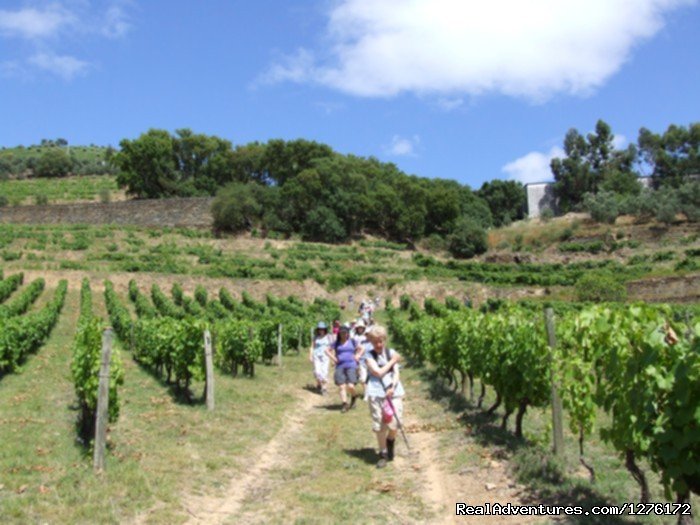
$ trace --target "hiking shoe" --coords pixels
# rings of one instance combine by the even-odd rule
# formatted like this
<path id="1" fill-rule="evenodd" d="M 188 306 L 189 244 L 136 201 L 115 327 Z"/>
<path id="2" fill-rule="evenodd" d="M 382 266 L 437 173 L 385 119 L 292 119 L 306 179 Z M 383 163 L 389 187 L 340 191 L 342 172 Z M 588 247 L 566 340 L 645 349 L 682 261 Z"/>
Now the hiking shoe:
<path id="1" fill-rule="evenodd" d="M 395 440 L 391 440 L 387 439 L 387 449 L 388 453 L 387 454 L 387 458 L 389 461 L 393 461 L 394 457 L 394 452 Z"/>
<path id="2" fill-rule="evenodd" d="M 378 468 L 382 468 L 386 467 L 388 462 L 386 454 L 382 453 L 380 453 L 380 458 L 377 463 L 376 466 Z"/>
<path id="3" fill-rule="evenodd" d="M 323 396 L 327 396 L 328 392 L 326 388 L 324 387 L 322 387 L 321 390 L 321 395 Z"/>
<path id="4" fill-rule="evenodd" d="M 342 410 L 341 408 L 341 413 L 345 413 L 348 412 L 349 408 L 348 403 L 343 403 Z"/>
<path id="5" fill-rule="evenodd" d="M 354 408 L 356 401 L 357 397 L 358 397 L 357 395 L 353 395 L 351 398 L 350 406 L 349 407 L 350 409 Z"/>

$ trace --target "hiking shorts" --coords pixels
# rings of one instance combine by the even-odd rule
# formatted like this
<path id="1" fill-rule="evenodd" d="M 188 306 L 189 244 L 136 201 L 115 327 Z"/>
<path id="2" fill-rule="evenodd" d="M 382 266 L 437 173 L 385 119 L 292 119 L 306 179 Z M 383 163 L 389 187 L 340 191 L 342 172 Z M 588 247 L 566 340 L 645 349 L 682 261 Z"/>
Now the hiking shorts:
<path id="1" fill-rule="evenodd" d="M 358 381 L 356 368 L 336 368 L 334 375 L 335 384 L 339 386 L 345 384 L 351 384 L 355 385 Z"/>
<path id="2" fill-rule="evenodd" d="M 372 429 L 374 432 L 378 432 L 383 429 L 388 429 L 394 431 L 398 428 L 397 420 L 396 416 L 392 418 L 391 423 L 384 423 L 382 405 L 384 401 L 385 397 L 370 397 L 368 402 L 372 421 Z M 403 422 L 403 407 L 402 398 L 398 397 L 391 400 L 399 419 Z"/>

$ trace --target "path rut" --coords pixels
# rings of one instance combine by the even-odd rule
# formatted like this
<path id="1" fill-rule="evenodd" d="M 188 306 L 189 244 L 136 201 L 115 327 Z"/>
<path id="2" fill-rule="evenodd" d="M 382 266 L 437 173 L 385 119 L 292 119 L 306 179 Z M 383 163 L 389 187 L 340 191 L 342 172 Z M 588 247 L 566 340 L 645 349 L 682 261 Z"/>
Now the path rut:
<path id="1" fill-rule="evenodd" d="M 320 399 L 317 395 L 304 390 L 300 395 L 300 399 L 288 416 L 280 429 L 272 439 L 253 452 L 253 456 L 259 458 L 251 468 L 242 476 L 232 478 L 224 496 L 220 497 L 203 496 L 191 499 L 184 504 L 190 516 L 188 525 L 217 524 L 222 523 L 229 517 L 237 513 L 247 498 L 253 495 L 265 484 L 267 471 L 287 461 L 288 453 L 288 446 L 302 430 L 305 421 Z"/>

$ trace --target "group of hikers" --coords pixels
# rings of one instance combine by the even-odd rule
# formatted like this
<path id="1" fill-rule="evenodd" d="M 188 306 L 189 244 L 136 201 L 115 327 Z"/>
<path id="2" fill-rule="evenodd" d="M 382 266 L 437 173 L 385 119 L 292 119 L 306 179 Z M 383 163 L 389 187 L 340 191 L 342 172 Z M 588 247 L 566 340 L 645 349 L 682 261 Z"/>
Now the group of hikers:
<path id="1" fill-rule="evenodd" d="M 337 319 L 330 330 L 325 322 L 318 322 L 309 353 L 309 359 L 312 364 L 318 392 L 327 396 L 330 362 L 335 366 L 333 377 L 335 384 L 338 385 L 343 414 L 354 407 L 359 396 L 358 383 L 363 387 L 363 399 L 368 402 L 372 423 L 372 429 L 376 436 L 380 453 L 377 468 L 384 468 L 394 457 L 394 447 L 398 426 L 402 418 L 404 390 L 400 380 L 399 365 L 400 356 L 395 350 L 387 348 L 387 331 L 383 326 L 375 324 L 371 315 L 371 310 L 360 307 L 361 318 L 352 323 L 341 324 Z"/>

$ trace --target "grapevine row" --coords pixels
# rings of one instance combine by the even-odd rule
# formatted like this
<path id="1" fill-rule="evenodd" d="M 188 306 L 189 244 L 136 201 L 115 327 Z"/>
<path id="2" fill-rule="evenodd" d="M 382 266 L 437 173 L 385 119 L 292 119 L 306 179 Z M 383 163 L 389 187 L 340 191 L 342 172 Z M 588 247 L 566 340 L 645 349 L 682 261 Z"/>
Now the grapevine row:
<path id="1" fill-rule="evenodd" d="M 0 281 L 0 303 L 4 302 L 11 295 L 23 282 L 24 276 L 22 272 L 18 274 L 14 274 L 7 278 Z"/>
<path id="2" fill-rule="evenodd" d="M 104 328 L 102 320 L 94 315 L 92 309 L 92 294 L 88 278 L 82 280 L 80 299 L 80 313 L 75 337 L 73 345 L 73 355 L 71 365 L 71 372 L 80 409 L 78 424 L 80 436 L 84 443 L 88 443 L 94 437 L 99 380 L 99 374 L 101 362 L 102 336 Z M 113 347 L 110 356 L 109 407 L 109 422 L 117 421 L 119 411 L 118 387 L 124 382 L 124 373 L 120 356 L 117 348 Z"/>
<path id="3" fill-rule="evenodd" d="M 584 457 L 584 439 L 596 428 L 598 412 L 603 411 L 611 415 L 611 423 L 601 430 L 601 436 L 619 452 L 641 489 L 641 501 L 649 501 L 649 492 L 645 476 L 637 464 L 637 459 L 644 458 L 660 473 L 666 490 L 675 492 L 679 501 L 685 501 L 690 491 L 700 493 L 700 323 L 686 327 L 677 323 L 669 307 L 610 305 L 585 307 L 567 310 L 557 324 L 558 345 L 554 352 L 548 347 L 541 312 L 508 304 L 501 305 L 493 312 L 479 312 L 453 304 L 449 307 L 427 299 L 424 313 L 408 299 L 400 306 L 409 313 L 408 318 L 392 313 L 390 326 L 395 341 L 414 362 L 431 361 L 443 376 L 451 380 L 458 372 L 462 381 L 462 390 L 466 393 L 466 379 L 481 378 L 482 386 L 479 407 L 483 398 L 483 384 L 496 390 L 497 401 L 488 411 L 492 413 L 503 403 L 505 410 L 502 427 L 506 427 L 509 416 L 517 410 L 515 434 L 522 437 L 522 420 L 528 407 L 548 405 L 552 379 L 558 383 L 565 408 L 569 411 L 571 430 L 578 436 L 581 461 L 594 474 Z"/>
<path id="4" fill-rule="evenodd" d="M 61 310 L 64 304 L 67 291 L 67 280 L 61 280 L 51 301 L 39 311 L 20 316 L 5 318 L 0 317 L 0 332 L 2 336 L 0 340 L 0 373 L 2 374 L 15 371 L 28 354 L 39 349 L 49 336 L 58 319 Z"/>

